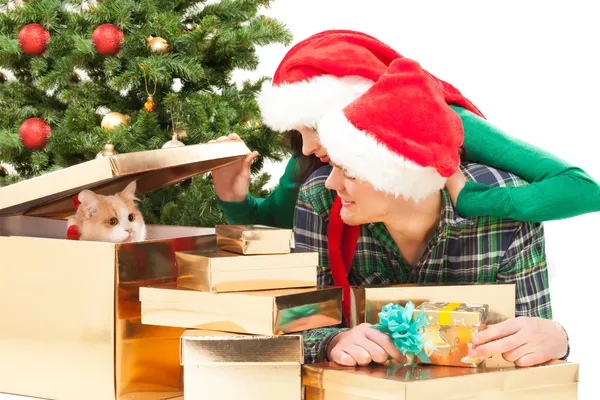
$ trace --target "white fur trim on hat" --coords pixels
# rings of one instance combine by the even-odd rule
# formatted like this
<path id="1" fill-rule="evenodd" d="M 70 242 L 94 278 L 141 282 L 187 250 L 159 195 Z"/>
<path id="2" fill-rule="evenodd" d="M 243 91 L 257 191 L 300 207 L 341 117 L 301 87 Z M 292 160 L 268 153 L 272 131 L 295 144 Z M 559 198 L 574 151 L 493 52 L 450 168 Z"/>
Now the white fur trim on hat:
<path id="1" fill-rule="evenodd" d="M 389 193 L 397 197 L 401 196 L 418 202 L 444 187 L 446 180 L 432 167 L 422 167 L 398 154 L 391 151 L 384 145 L 378 142 L 366 132 L 356 129 L 340 110 L 328 114 L 319 121 L 317 129 L 321 143 L 326 150 L 329 157 L 332 162 L 344 168 L 349 176 L 368 182 L 377 190 Z"/>
<path id="2" fill-rule="evenodd" d="M 295 83 L 273 86 L 269 80 L 265 82 L 257 99 L 261 111 L 263 123 L 272 129 L 280 132 L 297 129 L 301 127 L 315 127 L 317 122 L 329 109 L 342 108 L 367 91 L 375 82 L 358 76 L 337 77 L 329 75 L 323 75 L 308 80 Z"/>

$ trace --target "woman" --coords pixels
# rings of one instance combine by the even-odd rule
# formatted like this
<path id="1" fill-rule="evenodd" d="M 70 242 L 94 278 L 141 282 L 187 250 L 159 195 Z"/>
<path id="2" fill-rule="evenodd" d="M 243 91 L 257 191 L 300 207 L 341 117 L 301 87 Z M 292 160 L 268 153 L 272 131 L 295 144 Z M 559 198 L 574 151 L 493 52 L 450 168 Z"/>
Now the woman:
<path id="1" fill-rule="evenodd" d="M 294 210 L 299 188 L 312 172 L 329 161 L 314 127 L 315 121 L 329 109 L 345 105 L 369 89 L 392 61 L 403 56 L 376 39 L 361 33 L 350 31 L 326 31 L 310 37 L 294 46 L 281 62 L 273 78 L 273 86 L 265 86 L 259 98 L 264 123 L 276 131 L 285 132 L 290 137 L 293 154 L 276 189 L 266 198 L 255 198 L 248 192 L 251 162 L 259 155 L 255 151 L 239 163 L 213 171 L 213 179 L 220 206 L 230 224 L 261 224 L 286 228 L 292 228 Z M 448 83 L 438 80 L 447 94 L 447 102 L 461 118 L 464 131 L 464 145 L 468 160 L 512 172 L 532 184 L 526 186 L 494 188 L 466 180 L 460 172 L 450 178 L 446 185 L 457 211 L 465 217 L 490 215 L 524 221 L 538 222 L 562 219 L 600 210 L 600 185 L 579 168 L 573 166 L 548 153 L 510 136 L 484 119 L 477 108 Z M 217 140 L 239 140 L 235 134 Z"/>

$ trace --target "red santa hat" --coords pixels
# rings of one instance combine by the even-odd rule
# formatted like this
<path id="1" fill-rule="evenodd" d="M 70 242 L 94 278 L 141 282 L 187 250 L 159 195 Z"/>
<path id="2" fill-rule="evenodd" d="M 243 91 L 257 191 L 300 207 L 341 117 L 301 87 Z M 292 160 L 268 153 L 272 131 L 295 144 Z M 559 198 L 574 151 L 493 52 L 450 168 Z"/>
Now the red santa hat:
<path id="1" fill-rule="evenodd" d="M 276 131 L 293 130 L 303 126 L 315 127 L 317 122 L 328 110 L 342 108 L 367 91 L 381 76 L 388 68 L 392 61 L 404 57 L 396 51 L 377 39 L 364 33 L 347 30 L 329 30 L 314 35 L 296 44 L 286 55 L 278 67 L 271 82 L 265 82 L 257 99 L 261 111 L 263 123 Z M 451 85 L 432 76 L 444 89 L 449 100 L 481 116 L 481 113 Z"/>
<path id="2" fill-rule="evenodd" d="M 440 82 L 424 71 L 416 61 L 400 58 L 391 63 L 388 69 L 368 91 L 342 109 L 332 110 L 319 121 L 317 127 L 321 142 L 332 162 L 343 167 L 349 175 L 372 184 L 375 189 L 416 201 L 428 196 L 443 187 L 447 178 L 456 172 L 460 164 L 459 149 L 463 142 L 463 129 L 461 119 L 448 105 L 444 90 Z"/>

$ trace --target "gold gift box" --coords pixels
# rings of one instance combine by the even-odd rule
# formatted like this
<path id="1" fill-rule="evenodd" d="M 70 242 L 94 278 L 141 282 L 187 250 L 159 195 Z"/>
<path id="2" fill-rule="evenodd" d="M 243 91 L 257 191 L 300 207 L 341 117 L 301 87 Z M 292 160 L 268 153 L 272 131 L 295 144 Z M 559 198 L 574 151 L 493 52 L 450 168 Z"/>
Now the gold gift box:
<path id="1" fill-rule="evenodd" d="M 274 399 L 298 400 L 302 399 L 301 368 L 303 360 L 303 343 L 301 335 L 257 336 L 202 330 L 188 330 L 181 336 L 181 363 L 184 369 L 185 399 L 261 399 Z"/>
<path id="2" fill-rule="evenodd" d="M 174 283 L 140 288 L 140 296 L 142 311 L 142 323 L 153 325 L 264 335 L 275 335 L 298 332 L 308 329 L 323 327 L 341 323 L 341 309 L 342 289 L 337 287 L 322 289 L 311 288 L 284 289 L 278 290 L 223 293 L 211 293 L 178 288 Z"/>
<path id="3" fill-rule="evenodd" d="M 351 307 L 350 326 L 353 327 L 364 322 L 375 324 L 379 322 L 378 314 L 384 305 L 391 303 L 405 305 L 410 299 L 417 308 L 424 302 L 449 302 L 464 303 L 487 304 L 488 308 L 487 324 L 493 324 L 515 316 L 516 312 L 515 300 L 516 294 L 514 284 L 468 284 L 455 283 L 451 284 L 405 284 L 382 287 L 351 287 Z M 485 361 L 485 367 L 499 367 L 513 365 L 503 359 L 501 355 L 495 355 Z"/>
<path id="4" fill-rule="evenodd" d="M 288 254 L 258 255 L 247 256 L 220 250 L 210 250 L 199 252 L 180 252 L 176 254 L 178 270 L 178 276 L 177 283 L 178 287 L 209 292 L 232 292 L 317 286 L 317 276 L 318 252 L 301 252 L 297 251 Z"/>
<path id="5" fill-rule="evenodd" d="M 281 254 L 290 253 L 291 249 L 292 230 L 256 225 L 216 225 L 217 245 L 219 249 L 245 255 L 276 254 Z"/>
<path id="6" fill-rule="evenodd" d="M 541 366 L 526 368 L 510 367 L 489 369 L 483 368 L 460 368 L 454 367 L 421 365 L 414 367 L 402 367 L 398 364 L 388 363 L 384 365 L 372 364 L 366 367 L 345 367 L 332 363 L 313 364 L 303 366 L 302 381 L 305 386 L 305 400 L 347 399 L 374 400 L 394 399 L 403 400 L 421 400 L 425 399 L 446 400 L 462 399 L 467 400 L 484 399 L 577 400 L 579 364 L 560 361 L 554 361 Z"/>
<path id="7" fill-rule="evenodd" d="M 242 142 L 223 142 L 116 155 L 86 162 L 12 185 L 0 188 L 0 303 L 4 305 L 0 310 L 0 392 L 43 398 L 67 400 L 160 399 L 181 395 L 183 375 L 179 360 L 179 339 L 184 329 L 142 325 L 138 287 L 148 285 L 176 281 L 175 252 L 200 250 L 217 246 L 214 229 L 173 226 L 147 226 L 149 241 L 119 244 L 66 240 L 67 218 L 75 212 L 71 198 L 86 188 L 101 194 L 114 194 L 136 179 L 138 193 L 145 193 L 239 160 L 250 151 Z"/>
<path id="8" fill-rule="evenodd" d="M 469 357 L 468 353 L 472 345 L 472 335 L 481 329 L 485 329 L 488 312 L 488 305 L 484 305 L 457 303 L 426 302 L 412 312 L 415 319 L 422 310 L 429 323 L 423 327 L 423 337 L 425 342 L 435 346 L 435 350 L 428 355 L 432 364 L 438 365 L 472 367 L 478 367 L 485 359 Z M 427 362 L 419 359 L 420 363 Z"/>

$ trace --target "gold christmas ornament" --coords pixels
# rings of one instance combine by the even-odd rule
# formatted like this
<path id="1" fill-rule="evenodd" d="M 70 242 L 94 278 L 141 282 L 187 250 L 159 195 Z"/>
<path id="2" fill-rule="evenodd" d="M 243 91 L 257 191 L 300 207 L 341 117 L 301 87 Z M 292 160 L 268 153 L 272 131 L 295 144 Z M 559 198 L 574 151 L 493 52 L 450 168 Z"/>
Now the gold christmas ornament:
<path id="1" fill-rule="evenodd" d="M 248 120 L 241 122 L 240 125 L 245 126 L 249 128 L 257 128 L 261 126 L 262 126 L 261 122 L 257 120 L 253 119 L 248 119 Z"/>
<path id="2" fill-rule="evenodd" d="M 139 67 L 142 71 L 143 73 L 146 93 L 148 97 L 144 105 L 144 109 L 148 112 L 152 112 L 155 110 L 156 106 L 155 101 L 154 103 L 153 97 L 156 93 L 157 89 L 157 81 L 155 78 L 154 85 L 154 89 L 153 94 L 149 92 L 147 79 L 146 72 L 143 66 L 139 64 Z"/>
<path id="3" fill-rule="evenodd" d="M 160 37 L 157 37 L 151 36 L 146 39 L 147 45 L 151 50 L 154 54 L 164 54 L 169 53 L 170 49 L 170 47 L 168 43 L 164 38 Z"/>
<path id="4" fill-rule="evenodd" d="M 71 80 L 76 83 L 81 82 L 82 78 L 82 77 L 79 72 L 75 71 L 73 71 L 71 76 Z"/>
<path id="5" fill-rule="evenodd" d="M 152 96 L 148 96 L 147 100 L 144 105 L 144 109 L 148 112 L 153 112 L 155 109 L 156 104 L 155 103 Z"/>
<path id="6" fill-rule="evenodd" d="M 104 150 L 100 152 L 96 155 L 96 159 L 107 157 L 117 154 L 114 149 L 114 145 L 112 144 L 105 144 L 104 149 Z"/>
<path id="7" fill-rule="evenodd" d="M 176 131 L 175 132 L 179 138 L 184 138 L 188 137 L 188 133 L 184 129 L 178 128 L 174 130 Z"/>
<path id="8" fill-rule="evenodd" d="M 186 145 L 185 144 L 178 140 L 178 136 L 176 132 L 173 132 L 173 135 L 171 140 L 165 143 L 162 147 L 164 149 L 180 147 L 184 147 Z"/>
<path id="9" fill-rule="evenodd" d="M 118 112 L 110 112 L 104 116 L 101 123 L 101 127 L 105 130 L 110 131 L 122 125 L 128 125 L 130 118 L 128 115 L 125 115 Z"/>
<path id="10" fill-rule="evenodd" d="M 8 79 L 4 73 L 0 72 L 0 84 L 5 83 Z"/>

